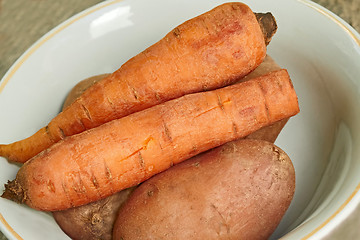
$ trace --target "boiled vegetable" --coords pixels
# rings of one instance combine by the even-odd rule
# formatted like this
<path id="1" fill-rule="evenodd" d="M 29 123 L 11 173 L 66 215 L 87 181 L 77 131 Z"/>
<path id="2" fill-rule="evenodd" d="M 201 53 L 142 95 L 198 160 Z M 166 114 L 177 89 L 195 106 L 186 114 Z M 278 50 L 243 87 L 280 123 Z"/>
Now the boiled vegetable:
<path id="1" fill-rule="evenodd" d="M 113 228 L 119 209 L 129 195 L 129 192 L 134 188 L 123 190 L 104 199 L 81 206 L 72 208 L 66 210 L 53 212 L 53 215 L 57 223 L 66 234 L 73 239 L 96 240 L 100 239 L 105 240 L 111 240 Z M 267 126 L 247 136 L 246 138 L 261 139 L 274 142 L 287 120 L 287 118 L 269 126 Z M 75 85 L 68 95 L 64 104 L 64 107 L 70 105 L 72 101 L 79 97 L 85 89 L 103 77 L 103 75 L 95 76 L 81 81 Z M 241 82 L 263 75 L 275 70 L 279 70 L 280 68 L 270 56 L 266 56 L 265 61 L 251 73 L 243 79 L 239 80 Z"/>
<path id="2" fill-rule="evenodd" d="M 98 126 L 107 122 L 147 108 L 171 99 L 177 98 L 185 94 L 218 88 L 229 84 L 246 75 L 253 70 L 264 60 L 266 53 L 266 44 L 276 30 L 275 19 L 271 16 L 267 21 L 273 21 L 272 28 L 268 29 L 261 26 L 265 22 L 263 18 L 258 18 L 246 4 L 234 2 L 221 5 L 208 12 L 189 20 L 175 28 L 158 42 L 128 61 L 112 74 L 90 88 L 72 104 L 57 116 L 46 126 L 28 138 L 14 143 L 0 146 L 0 155 L 17 162 L 24 162 L 65 137 L 73 135 Z"/>
<path id="3" fill-rule="evenodd" d="M 140 185 L 120 208 L 114 227 L 113 239 L 118 240 L 165 240 L 169 239 L 174 240 L 190 239 L 195 240 L 226 240 L 250 239 L 255 240 L 266 240 L 274 231 L 291 203 L 295 189 L 295 172 L 291 160 L 280 148 L 266 141 L 246 139 L 229 143 L 181 163 L 153 177 Z"/>
<path id="4" fill-rule="evenodd" d="M 3 197 L 28 204 L 32 208 L 49 211 L 55 211 L 77 206 L 101 199 L 121 190 L 135 185 L 168 168 L 197 154 L 230 141 L 244 137 L 260 128 L 294 115 L 299 112 L 297 97 L 289 76 L 286 70 L 279 70 L 245 82 L 212 91 L 191 94 L 144 110 L 78 134 L 66 138 L 41 153 L 21 167 L 15 179 L 7 184 Z"/>

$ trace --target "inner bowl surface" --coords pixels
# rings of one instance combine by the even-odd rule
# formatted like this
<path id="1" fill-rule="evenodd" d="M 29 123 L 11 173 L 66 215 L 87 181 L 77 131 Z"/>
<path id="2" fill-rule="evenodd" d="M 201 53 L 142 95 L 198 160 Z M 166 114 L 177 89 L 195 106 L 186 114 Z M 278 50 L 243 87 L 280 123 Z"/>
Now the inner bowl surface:
<path id="1" fill-rule="evenodd" d="M 273 240 L 281 237 L 285 239 L 318 238 L 327 234 L 351 212 L 360 200 L 359 187 L 360 177 L 357 173 L 360 167 L 359 151 L 356 147 L 359 143 L 359 130 L 360 114 L 359 110 L 360 36 L 342 20 L 323 8 L 309 1 L 281 0 L 274 1 L 259 0 L 245 2 L 256 12 L 272 12 L 277 20 L 279 29 L 268 48 L 268 52 L 281 67 L 288 69 L 299 98 L 301 112 L 290 120 L 275 143 L 289 154 L 293 161 L 296 172 L 296 191 L 294 199 L 281 224 L 273 235 Z M 79 80 L 95 75 L 114 71 L 127 60 L 160 39 L 175 26 L 224 2 L 213 0 L 190 1 L 138 0 L 108 1 L 93 7 L 73 17 L 50 32 L 37 42 L 17 61 L 0 82 L 0 112 L 5 114 L 0 119 L 0 143 L 9 143 L 27 137 L 43 126 L 59 112 L 66 95 Z M 0 198 L 0 229 L 11 239 L 68 239 L 49 215 Z M 0 163 L 0 190 L 3 190 L 3 184 L 15 177 L 18 167 L 3 160 Z"/>

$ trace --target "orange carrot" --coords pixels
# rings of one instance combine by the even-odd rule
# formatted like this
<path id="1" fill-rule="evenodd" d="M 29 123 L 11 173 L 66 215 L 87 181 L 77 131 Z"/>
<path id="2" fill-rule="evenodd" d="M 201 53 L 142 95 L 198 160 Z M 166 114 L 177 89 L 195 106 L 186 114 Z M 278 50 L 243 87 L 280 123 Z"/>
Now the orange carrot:
<path id="1" fill-rule="evenodd" d="M 7 184 L 3 197 L 19 202 L 24 202 L 32 208 L 49 211 L 55 211 L 85 204 L 103 198 L 121 190 L 135 185 L 168 168 L 199 153 L 236 139 L 243 137 L 256 130 L 282 119 L 295 115 L 299 111 L 297 97 L 288 74 L 286 70 L 279 70 L 248 81 L 212 91 L 190 94 L 164 103 L 107 123 L 79 134 L 68 137 L 53 145 L 24 164 L 20 169 L 15 179 Z"/>
<path id="2" fill-rule="evenodd" d="M 174 29 L 158 42 L 128 61 L 115 72 L 89 89 L 70 106 L 53 119 L 47 126 L 28 138 L 14 143 L 0 146 L 0 155 L 17 162 L 24 162 L 55 143 L 64 138 L 98 126 L 104 123 L 187 94 L 222 87 L 234 82 L 239 78 L 244 76 L 256 68 L 263 60 L 266 54 L 266 46 L 277 29 L 273 16 L 268 20 L 273 22 L 273 27 L 265 30 L 261 24 L 265 24 L 263 16 L 255 15 L 247 5 L 240 3 L 227 3 L 217 7 L 210 11 L 185 22 Z"/>

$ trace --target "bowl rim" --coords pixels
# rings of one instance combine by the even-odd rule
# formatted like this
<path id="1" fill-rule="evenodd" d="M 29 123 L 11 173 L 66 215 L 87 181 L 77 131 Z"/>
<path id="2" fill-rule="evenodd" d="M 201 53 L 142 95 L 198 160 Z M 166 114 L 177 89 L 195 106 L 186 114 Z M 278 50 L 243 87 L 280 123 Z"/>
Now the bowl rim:
<path id="1" fill-rule="evenodd" d="M 29 57 L 46 42 L 65 29 L 76 22 L 97 11 L 117 3 L 123 2 L 125 0 L 111 0 L 99 3 L 80 12 L 71 17 L 52 29 L 28 48 L 8 70 L 0 81 L 0 95 L 7 84 L 18 70 Z M 351 26 L 341 18 L 324 7 L 310 0 L 295 0 L 309 7 L 323 15 L 343 29 L 345 33 L 349 35 L 353 40 L 360 48 L 360 34 Z M 360 193 L 360 182 L 349 196 L 334 213 L 309 233 L 301 239 L 308 239 L 312 237 L 322 229 L 340 213 L 353 200 L 356 195 Z M 24 240 L 8 223 L 0 212 L 0 223 L 1 221 L 0 230 L 7 236 L 11 236 L 19 240 Z"/>
<path id="2" fill-rule="evenodd" d="M 322 6 L 316 3 L 309 0 L 296 0 L 309 7 L 328 18 L 330 20 L 337 24 L 341 28 L 343 29 L 345 33 L 353 39 L 354 43 L 360 47 L 360 34 L 351 26 L 341 18 L 329 10 Z M 312 237 L 316 234 L 334 219 L 338 215 L 343 211 L 345 207 L 349 205 L 352 200 L 354 199 L 357 194 L 360 194 L 360 183 L 358 183 L 356 187 L 341 205 L 324 221 L 316 227 L 309 233 L 302 238 L 302 240 L 310 239 Z M 357 202 L 353 203 L 359 205 L 360 201 L 355 201 Z"/>

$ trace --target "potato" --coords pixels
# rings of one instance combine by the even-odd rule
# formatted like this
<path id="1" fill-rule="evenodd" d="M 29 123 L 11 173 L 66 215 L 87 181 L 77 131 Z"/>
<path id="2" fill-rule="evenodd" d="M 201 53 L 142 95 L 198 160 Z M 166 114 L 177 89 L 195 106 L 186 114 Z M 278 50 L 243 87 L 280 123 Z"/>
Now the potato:
<path id="1" fill-rule="evenodd" d="M 294 194 L 295 186 L 295 172 L 291 161 L 284 151 L 267 141 L 247 139 L 229 143 L 174 166 L 168 170 L 153 177 L 136 188 L 120 209 L 114 227 L 113 237 L 118 240 L 155 239 L 208 239 L 252 239 L 266 239 L 273 233 L 289 206 Z"/>
<path id="2" fill-rule="evenodd" d="M 112 240 L 112 231 L 118 210 L 123 202 L 127 199 L 133 188 L 128 188 L 104 199 L 85 205 L 57 212 L 53 212 L 53 217 L 60 227 L 67 235 L 73 239 L 80 240 Z"/>

